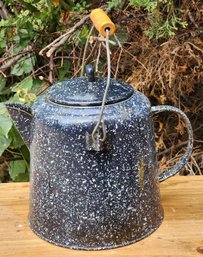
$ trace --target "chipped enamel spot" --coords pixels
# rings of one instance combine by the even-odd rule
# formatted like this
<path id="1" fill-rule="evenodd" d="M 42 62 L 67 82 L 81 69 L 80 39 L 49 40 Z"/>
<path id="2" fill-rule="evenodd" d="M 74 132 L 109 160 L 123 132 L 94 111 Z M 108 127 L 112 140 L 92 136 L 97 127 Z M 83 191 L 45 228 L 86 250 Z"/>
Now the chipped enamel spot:
<path id="1" fill-rule="evenodd" d="M 145 168 L 144 161 L 142 158 L 141 161 L 139 161 L 138 167 L 138 171 L 140 182 L 141 187 L 144 188 L 144 183 L 145 183 L 144 179 L 145 175 Z M 137 173 L 137 170 L 136 171 Z"/>

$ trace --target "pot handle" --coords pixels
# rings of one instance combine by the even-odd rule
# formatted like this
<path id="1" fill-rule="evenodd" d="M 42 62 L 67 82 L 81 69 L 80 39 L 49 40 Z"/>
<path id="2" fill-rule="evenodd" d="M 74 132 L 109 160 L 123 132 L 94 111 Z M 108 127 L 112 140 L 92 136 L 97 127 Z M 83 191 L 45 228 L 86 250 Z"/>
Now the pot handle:
<path id="1" fill-rule="evenodd" d="M 185 153 L 181 159 L 178 164 L 177 164 L 172 168 L 163 172 L 163 173 L 159 175 L 159 181 L 161 182 L 173 176 L 177 173 L 184 167 L 187 162 L 192 151 L 193 145 L 193 136 L 192 127 L 190 122 L 186 114 L 179 109 L 171 106 L 165 105 L 161 106 L 157 106 L 151 107 L 151 110 L 153 114 L 155 114 L 166 111 L 174 112 L 175 113 L 181 115 L 186 127 L 188 135 L 188 141 L 187 148 Z"/>

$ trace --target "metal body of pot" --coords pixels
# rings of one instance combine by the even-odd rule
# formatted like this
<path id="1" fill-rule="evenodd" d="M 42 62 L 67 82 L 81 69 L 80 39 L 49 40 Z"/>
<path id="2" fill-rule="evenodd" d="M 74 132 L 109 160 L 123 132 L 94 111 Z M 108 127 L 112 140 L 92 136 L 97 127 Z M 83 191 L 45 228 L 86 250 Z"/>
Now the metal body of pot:
<path id="1" fill-rule="evenodd" d="M 99 115 L 103 92 L 106 84 L 105 79 L 99 79 L 95 82 L 90 82 L 84 77 L 56 84 L 51 87 L 45 95 L 35 102 L 32 109 L 18 104 L 8 104 L 7 108 L 16 126 L 30 149 L 31 159 L 31 185 L 29 222 L 32 230 L 40 237 L 60 246 L 78 249 L 107 249 L 125 245 L 135 242 L 147 236 L 159 227 L 163 218 L 163 211 L 160 200 L 159 182 L 175 174 L 187 161 L 192 148 L 192 136 L 191 125 L 185 114 L 176 108 L 168 106 L 151 107 L 149 100 L 141 93 L 133 90 L 129 85 L 112 80 L 109 91 L 104 112 L 106 136 L 105 142 L 99 138 L 100 149 L 95 150 L 91 136 Z M 158 174 L 153 127 L 152 114 L 161 111 L 172 111 L 182 115 L 188 129 L 189 141 L 187 150 L 181 161 L 175 167 L 159 176 Z"/>

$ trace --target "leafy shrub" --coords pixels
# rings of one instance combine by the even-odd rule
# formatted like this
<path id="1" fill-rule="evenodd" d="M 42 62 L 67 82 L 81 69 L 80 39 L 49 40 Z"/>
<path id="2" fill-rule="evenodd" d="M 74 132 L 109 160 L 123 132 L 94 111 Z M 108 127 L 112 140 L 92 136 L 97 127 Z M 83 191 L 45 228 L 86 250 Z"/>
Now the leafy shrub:
<path id="1" fill-rule="evenodd" d="M 131 0 L 129 1 L 131 5 L 137 8 L 141 8 L 147 13 L 150 26 L 148 28 L 145 32 L 145 33 L 149 38 L 150 39 L 154 38 L 158 39 L 162 37 L 169 37 L 174 36 L 176 31 L 178 30 L 178 26 L 185 28 L 187 26 L 187 22 L 178 17 L 178 16 L 181 11 L 181 10 L 175 7 L 173 1 L 171 0 Z M 115 8 L 119 8 L 123 6 L 123 2 L 127 2 L 126 1 L 114 0 L 108 2 L 109 9 Z"/>
<path id="2" fill-rule="evenodd" d="M 90 29 L 88 25 L 84 24 L 81 29 L 76 29 L 71 37 L 66 41 L 64 45 L 58 48 L 54 56 L 54 73 L 55 77 L 50 78 L 50 59 L 39 55 L 40 50 L 52 42 L 79 20 L 84 17 L 84 11 L 90 7 L 89 1 L 61 0 L 25 0 L 21 1 L 5 0 L 4 3 L 9 13 L 3 17 L 0 22 L 0 180 L 4 180 L 4 175 L 1 176 L 1 163 L 8 161 L 10 178 L 14 181 L 27 181 L 29 172 L 29 152 L 21 138 L 12 123 L 6 110 L 4 103 L 9 102 L 16 102 L 26 104 L 30 106 L 55 80 L 60 81 L 65 79 L 69 79 L 72 75 L 77 76 L 80 69 L 83 52 Z M 147 16 L 149 26 L 144 32 L 150 39 L 173 36 L 179 27 L 186 27 L 186 22 L 179 18 L 180 10 L 175 7 L 172 0 L 132 0 L 128 1 L 112 0 L 108 2 L 108 9 L 117 8 L 124 8 L 128 6 L 130 10 L 137 10 Z M 92 45 L 91 50 L 86 57 L 87 62 L 91 58 L 97 61 L 98 55 L 102 56 L 98 49 L 98 41 Z M 100 57 L 101 70 L 105 70 L 105 62 Z M 112 58 L 112 66 L 119 57 L 115 54 L 116 58 Z M 128 35 L 123 35 L 123 41 L 127 41 Z M 122 42 L 121 35 L 118 31 L 117 35 Z M 73 53 L 71 58 L 69 52 Z M 78 51 L 78 56 L 74 56 Z"/>
<path id="3" fill-rule="evenodd" d="M 71 12 L 79 12 L 84 10 L 90 6 L 86 1 L 32 0 L 25 0 L 18 2 L 11 0 L 3 1 L 9 13 L 0 20 L 0 55 L 1 59 L 0 74 L 0 181 L 4 179 L 4 174 L 1 176 L 1 163 L 8 160 L 9 166 L 8 166 L 10 177 L 13 181 L 28 181 L 29 177 L 29 152 L 22 139 L 11 121 L 4 104 L 8 102 L 13 102 L 31 105 L 38 97 L 50 84 L 46 78 L 50 72 L 46 72 L 42 67 L 49 68 L 49 64 L 45 58 L 39 56 L 38 52 L 57 36 L 57 31 L 66 29 L 67 23 Z M 60 67 L 58 67 L 57 80 L 63 80 L 69 77 L 68 72 L 71 71 L 72 64 L 70 60 L 65 59 Z M 88 28 L 84 27 L 81 34 L 78 30 L 74 33 L 79 45 L 84 44 L 84 40 L 89 32 Z"/>

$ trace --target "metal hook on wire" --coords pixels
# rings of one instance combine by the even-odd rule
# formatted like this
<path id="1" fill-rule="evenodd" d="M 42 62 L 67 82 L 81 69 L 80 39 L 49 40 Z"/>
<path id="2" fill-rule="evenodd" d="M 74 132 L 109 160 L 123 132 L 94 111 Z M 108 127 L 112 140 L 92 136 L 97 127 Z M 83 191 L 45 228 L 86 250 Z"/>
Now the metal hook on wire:
<path id="1" fill-rule="evenodd" d="M 110 31 L 107 27 L 105 31 L 106 32 L 106 36 L 105 38 L 106 44 L 107 62 L 107 68 L 108 66 L 107 73 L 107 81 L 105 90 L 103 98 L 101 107 L 98 121 L 96 125 L 93 130 L 92 135 L 91 134 L 93 142 L 95 143 L 96 139 L 96 134 L 98 131 L 100 124 L 102 124 L 103 136 L 101 140 L 101 141 L 105 141 L 106 137 L 106 128 L 105 123 L 103 119 L 103 116 L 105 105 L 106 100 L 108 91 L 110 85 L 111 67 L 110 51 L 109 42 L 109 33 Z"/>

